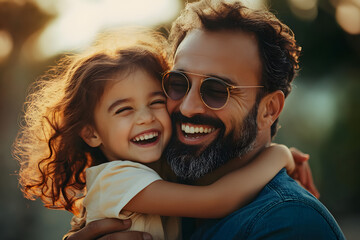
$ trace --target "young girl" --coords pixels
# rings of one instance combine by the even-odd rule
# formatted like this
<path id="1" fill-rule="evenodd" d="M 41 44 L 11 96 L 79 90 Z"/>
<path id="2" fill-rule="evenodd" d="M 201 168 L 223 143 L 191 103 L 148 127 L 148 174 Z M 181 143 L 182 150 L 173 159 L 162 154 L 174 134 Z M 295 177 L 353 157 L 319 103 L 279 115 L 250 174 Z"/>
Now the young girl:
<path id="1" fill-rule="evenodd" d="M 154 239 L 175 239 L 179 238 L 177 222 L 173 218 L 163 223 L 160 216 L 177 216 L 203 218 L 216 218 L 223 217 L 246 203 L 257 194 L 278 171 L 285 166 L 293 167 L 292 157 L 287 147 L 277 146 L 270 146 L 248 165 L 225 176 L 210 186 L 188 186 L 165 181 L 152 169 L 145 165 L 159 160 L 171 134 L 171 122 L 166 109 L 166 98 L 161 87 L 161 75 L 169 68 L 164 51 L 166 43 L 162 37 L 154 33 L 144 32 L 130 33 L 128 28 L 121 36 L 104 37 L 93 47 L 81 55 L 64 58 L 38 82 L 29 96 L 25 111 L 25 120 L 15 144 L 15 154 L 21 163 L 20 182 L 25 196 L 32 199 L 39 196 L 48 208 L 67 209 L 77 215 L 85 206 L 87 223 L 102 218 L 116 217 L 124 219 L 132 218 L 132 229 L 151 233 Z"/>

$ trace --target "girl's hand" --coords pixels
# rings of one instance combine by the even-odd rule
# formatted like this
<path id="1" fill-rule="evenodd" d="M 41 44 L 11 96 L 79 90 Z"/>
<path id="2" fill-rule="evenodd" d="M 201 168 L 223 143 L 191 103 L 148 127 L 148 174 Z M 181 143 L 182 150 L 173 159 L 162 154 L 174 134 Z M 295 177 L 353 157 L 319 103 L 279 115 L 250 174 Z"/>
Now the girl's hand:
<path id="1" fill-rule="evenodd" d="M 145 240 L 151 240 L 152 238 L 150 234 L 142 232 L 126 231 L 131 225 L 131 220 L 123 220 L 111 218 L 106 218 L 108 219 L 103 219 L 95 221 L 90 223 L 80 230 L 70 236 L 67 237 L 66 240 L 92 240 L 99 239 L 97 240 L 107 239 L 118 240 L 122 239 Z"/>
<path id="2" fill-rule="evenodd" d="M 315 196 L 316 198 L 320 198 L 320 194 L 315 185 L 313 179 L 311 169 L 308 162 L 309 158 L 309 155 L 304 153 L 293 147 L 290 150 L 294 159 L 295 163 L 295 170 L 290 174 L 289 175 L 294 179 L 302 186 Z"/>

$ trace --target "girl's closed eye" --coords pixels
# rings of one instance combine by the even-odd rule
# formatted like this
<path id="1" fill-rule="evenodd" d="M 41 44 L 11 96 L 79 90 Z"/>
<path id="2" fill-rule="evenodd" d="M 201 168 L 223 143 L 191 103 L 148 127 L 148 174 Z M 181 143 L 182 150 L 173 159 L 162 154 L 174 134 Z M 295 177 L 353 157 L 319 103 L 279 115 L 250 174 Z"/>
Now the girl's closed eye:
<path id="1" fill-rule="evenodd" d="M 158 99 L 153 101 L 152 102 L 151 104 L 153 105 L 158 104 L 166 104 L 166 100 L 164 99 Z"/>
<path id="2" fill-rule="evenodd" d="M 151 101 L 150 105 L 153 107 L 158 107 L 160 108 L 165 107 L 166 103 L 166 98 L 158 98 L 160 99 L 156 99 L 152 101 Z"/>
<path id="3" fill-rule="evenodd" d="M 130 113 L 133 109 L 132 107 L 128 106 L 124 107 L 122 107 L 117 110 L 116 109 L 115 115 L 120 114 L 126 114 Z"/>

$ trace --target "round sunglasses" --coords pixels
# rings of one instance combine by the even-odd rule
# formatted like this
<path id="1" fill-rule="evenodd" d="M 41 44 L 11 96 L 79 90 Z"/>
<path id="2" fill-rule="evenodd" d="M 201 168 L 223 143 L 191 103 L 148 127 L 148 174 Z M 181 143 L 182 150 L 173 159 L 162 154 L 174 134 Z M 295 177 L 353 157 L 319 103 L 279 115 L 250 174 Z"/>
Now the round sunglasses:
<path id="1" fill-rule="evenodd" d="M 165 93 L 170 99 L 175 100 L 179 100 L 186 96 L 190 89 L 191 85 L 189 80 L 186 74 L 190 75 L 194 75 L 204 77 L 200 85 L 200 89 L 199 89 L 202 102 L 209 108 L 213 110 L 219 110 L 225 107 L 229 99 L 231 90 L 243 88 L 260 88 L 265 86 L 235 86 L 228 83 L 221 79 L 205 75 L 200 74 L 181 71 L 168 71 L 163 75 L 162 82 L 162 86 Z"/>

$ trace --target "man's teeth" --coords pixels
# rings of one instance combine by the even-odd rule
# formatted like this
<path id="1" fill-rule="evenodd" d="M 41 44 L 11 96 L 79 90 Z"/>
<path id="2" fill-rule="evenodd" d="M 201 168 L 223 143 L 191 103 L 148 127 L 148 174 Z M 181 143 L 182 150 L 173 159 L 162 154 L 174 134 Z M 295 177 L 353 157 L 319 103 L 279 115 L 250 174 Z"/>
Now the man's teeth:
<path id="1" fill-rule="evenodd" d="M 153 133 L 148 133 L 137 136 L 136 137 L 131 140 L 137 142 L 139 141 L 148 140 L 158 136 L 158 132 L 151 132 Z"/>
<path id="2" fill-rule="evenodd" d="M 202 127 L 198 127 L 190 126 L 186 124 L 181 124 L 181 129 L 183 132 L 192 134 L 195 133 L 210 133 L 216 130 L 214 129 L 216 128 Z"/>

